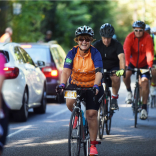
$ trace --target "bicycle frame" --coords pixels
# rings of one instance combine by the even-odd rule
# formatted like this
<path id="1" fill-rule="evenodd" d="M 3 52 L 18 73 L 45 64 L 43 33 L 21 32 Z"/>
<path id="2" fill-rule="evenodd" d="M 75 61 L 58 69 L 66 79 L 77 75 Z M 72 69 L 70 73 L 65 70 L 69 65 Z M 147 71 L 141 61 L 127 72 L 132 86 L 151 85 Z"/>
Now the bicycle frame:
<path id="1" fill-rule="evenodd" d="M 109 105 L 108 102 L 110 103 L 111 103 L 111 96 L 111 92 L 109 88 L 109 80 L 111 75 L 112 77 L 115 73 L 115 71 L 112 71 L 108 72 L 104 70 L 104 74 L 103 77 L 105 82 L 103 83 L 105 83 L 104 90 L 104 114 L 105 118 L 106 130 L 107 135 L 110 134 L 111 124 L 111 119 L 114 113 L 114 110 L 111 110 L 109 107 L 108 109 Z M 108 99 L 109 97 L 110 99 Z M 110 102 L 109 101 L 110 100 Z"/>

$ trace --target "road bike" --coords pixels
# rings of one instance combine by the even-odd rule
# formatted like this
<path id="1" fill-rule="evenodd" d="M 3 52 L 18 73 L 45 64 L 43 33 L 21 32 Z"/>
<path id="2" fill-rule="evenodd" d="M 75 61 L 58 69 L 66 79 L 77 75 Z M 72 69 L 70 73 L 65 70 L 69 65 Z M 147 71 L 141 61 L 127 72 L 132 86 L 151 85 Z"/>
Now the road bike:
<path id="1" fill-rule="evenodd" d="M 64 92 L 65 96 L 63 97 L 67 98 L 76 99 L 76 103 L 75 101 L 74 106 L 70 119 L 69 127 L 68 142 L 68 155 L 71 156 L 79 156 L 81 148 L 83 148 L 84 154 L 85 156 L 89 156 L 90 142 L 89 130 L 87 121 L 85 118 L 85 124 L 83 118 L 84 120 L 83 112 L 81 108 L 81 104 L 84 103 L 85 103 L 85 97 L 81 95 L 84 94 L 87 90 L 93 91 L 94 95 L 96 90 L 97 89 L 89 88 L 74 88 L 72 89 L 63 89 L 66 91 Z M 96 96 L 92 97 L 95 102 L 95 97 Z M 97 143 L 100 144 L 100 142 Z"/>
<path id="2" fill-rule="evenodd" d="M 113 76 L 115 73 L 115 71 L 108 71 L 104 70 L 103 78 L 104 82 L 103 84 L 104 90 L 104 94 L 102 98 L 101 104 L 98 112 L 98 120 L 99 124 L 98 131 L 98 136 L 101 140 L 103 137 L 105 127 L 104 129 L 105 125 L 106 127 L 106 134 L 109 135 L 111 130 L 111 123 L 113 114 L 115 113 L 113 109 L 112 111 L 110 108 L 111 100 L 111 92 L 109 87 L 111 86 L 111 81 L 110 76 Z"/>
<path id="3" fill-rule="evenodd" d="M 138 112 L 140 112 L 142 104 L 141 103 L 140 95 L 139 82 L 139 77 L 140 75 L 145 73 L 150 72 L 150 76 L 151 78 L 151 73 L 149 69 L 133 68 L 135 69 L 127 69 L 132 71 L 135 72 L 136 72 L 136 79 L 133 98 L 132 105 L 132 107 L 134 115 L 134 126 L 136 129 L 137 122 L 137 118 Z"/>

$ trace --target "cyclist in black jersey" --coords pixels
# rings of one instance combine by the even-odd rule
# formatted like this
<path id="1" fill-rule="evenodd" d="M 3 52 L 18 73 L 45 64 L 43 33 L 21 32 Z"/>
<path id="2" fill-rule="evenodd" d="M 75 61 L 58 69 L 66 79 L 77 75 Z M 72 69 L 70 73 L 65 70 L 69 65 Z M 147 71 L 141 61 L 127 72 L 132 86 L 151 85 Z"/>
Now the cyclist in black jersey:
<path id="1" fill-rule="evenodd" d="M 101 53 L 103 64 L 103 68 L 106 69 L 108 70 L 106 71 L 113 71 L 117 70 L 116 74 L 115 75 L 110 77 L 112 82 L 111 84 L 112 86 L 112 92 L 111 109 L 114 110 L 119 109 L 117 100 L 118 98 L 118 93 L 120 86 L 120 77 L 116 77 L 119 76 L 123 76 L 125 71 L 125 57 L 123 49 L 123 47 L 120 42 L 112 38 L 115 33 L 114 27 L 111 24 L 107 23 L 105 24 L 103 24 L 100 28 L 100 32 L 99 30 L 102 39 L 99 40 L 94 43 L 93 46 Z"/>

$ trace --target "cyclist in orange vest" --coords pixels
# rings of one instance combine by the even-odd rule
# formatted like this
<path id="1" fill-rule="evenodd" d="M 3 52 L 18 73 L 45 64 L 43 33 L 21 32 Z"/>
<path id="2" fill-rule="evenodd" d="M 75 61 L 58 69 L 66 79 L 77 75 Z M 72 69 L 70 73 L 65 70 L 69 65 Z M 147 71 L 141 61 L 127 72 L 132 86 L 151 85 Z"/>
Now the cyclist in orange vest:
<path id="1" fill-rule="evenodd" d="M 0 43 L 5 43 L 12 42 L 12 41 L 11 37 L 13 32 L 12 30 L 13 29 L 9 27 L 5 29 L 5 34 L 2 35 L 0 39 Z"/>

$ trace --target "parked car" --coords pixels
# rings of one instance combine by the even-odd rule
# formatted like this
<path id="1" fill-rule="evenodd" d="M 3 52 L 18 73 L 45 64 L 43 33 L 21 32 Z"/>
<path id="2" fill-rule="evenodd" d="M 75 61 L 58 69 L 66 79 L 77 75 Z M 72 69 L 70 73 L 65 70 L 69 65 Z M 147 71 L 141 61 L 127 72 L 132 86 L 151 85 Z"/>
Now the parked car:
<path id="1" fill-rule="evenodd" d="M 39 63 L 40 64 L 44 65 L 44 62 L 38 60 L 38 65 L 35 64 L 27 52 L 22 48 L 21 48 L 20 44 L 14 43 L 9 43 L 5 44 L 0 44 L 0 53 L 2 53 L 5 57 L 6 61 L 4 71 L 5 69 L 5 76 L 6 78 L 3 85 L 2 91 L 5 100 L 10 107 L 12 113 L 15 120 L 18 121 L 26 121 L 28 117 L 28 110 L 29 108 L 33 108 L 34 112 L 37 113 L 45 113 L 46 111 L 46 79 L 44 75 L 41 71 L 39 67 Z"/>
<path id="2" fill-rule="evenodd" d="M 45 63 L 45 67 L 42 67 L 40 68 L 46 77 L 46 84 L 47 98 L 52 98 L 56 99 L 59 103 L 63 103 L 64 101 L 64 95 L 62 91 L 62 94 L 57 95 L 55 90 L 57 85 L 61 84 L 60 83 L 61 75 L 63 68 L 64 62 L 66 55 L 66 54 L 62 47 L 54 41 L 47 43 L 33 43 L 21 44 L 21 48 L 22 46 L 28 53 L 34 61 L 36 64 L 38 60 L 44 61 Z"/>

